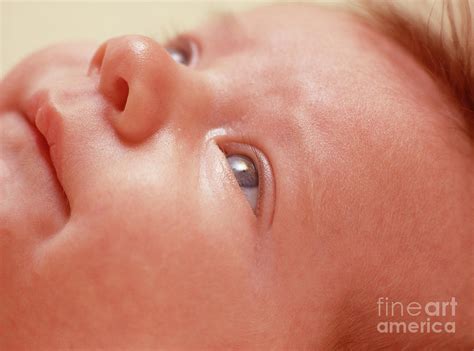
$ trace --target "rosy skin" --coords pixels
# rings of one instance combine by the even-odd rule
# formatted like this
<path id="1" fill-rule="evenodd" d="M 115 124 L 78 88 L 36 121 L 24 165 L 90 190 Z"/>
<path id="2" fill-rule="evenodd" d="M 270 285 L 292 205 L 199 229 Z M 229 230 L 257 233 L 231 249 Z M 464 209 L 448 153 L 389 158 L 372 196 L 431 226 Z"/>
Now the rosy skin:
<path id="1" fill-rule="evenodd" d="M 50 47 L 25 59 L 2 81 L 0 96 L 0 254 L 2 258 L 0 281 L 0 349 L 118 348 L 123 349 L 331 349 L 343 345 L 361 349 L 370 345 L 423 345 L 442 340 L 451 345 L 472 346 L 472 280 L 472 208 L 473 200 L 471 143 L 458 129 L 456 112 L 422 68 L 402 50 L 349 15 L 301 5 L 268 7 L 208 24 L 189 34 L 201 49 L 193 68 L 175 63 L 160 44 L 148 38 L 133 35 L 109 40 L 98 51 L 96 45 L 75 44 Z M 376 333 L 376 302 L 381 295 L 404 302 L 458 299 L 456 341 L 448 335 L 383 335 Z M 266 157 L 269 165 L 261 164 L 261 194 L 256 216 L 234 179 L 221 149 L 244 154 L 250 149 L 230 143 L 255 146 Z"/>

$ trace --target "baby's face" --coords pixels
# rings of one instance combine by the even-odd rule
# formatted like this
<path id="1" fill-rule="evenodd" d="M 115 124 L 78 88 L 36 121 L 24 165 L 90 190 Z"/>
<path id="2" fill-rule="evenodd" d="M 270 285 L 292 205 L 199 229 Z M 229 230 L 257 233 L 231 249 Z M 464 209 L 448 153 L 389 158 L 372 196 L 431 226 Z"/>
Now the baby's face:
<path id="1" fill-rule="evenodd" d="M 169 44 L 166 48 L 150 38 L 130 35 L 109 40 L 99 47 L 87 44 L 61 45 L 36 53 L 18 66 L 2 81 L 0 99 L 0 254 L 2 258 L 0 334 L 6 349 L 38 347 L 58 348 L 95 347 L 195 349 L 210 348 L 324 348 L 378 339 L 398 343 L 427 335 L 377 335 L 377 298 L 382 295 L 401 301 L 447 300 L 453 296 L 461 300 L 456 321 L 468 321 L 466 282 L 472 221 L 469 210 L 473 199 L 466 151 L 470 147 L 456 127 L 455 112 L 429 77 L 404 51 L 350 16 L 309 6 L 275 6 L 213 21 Z"/>

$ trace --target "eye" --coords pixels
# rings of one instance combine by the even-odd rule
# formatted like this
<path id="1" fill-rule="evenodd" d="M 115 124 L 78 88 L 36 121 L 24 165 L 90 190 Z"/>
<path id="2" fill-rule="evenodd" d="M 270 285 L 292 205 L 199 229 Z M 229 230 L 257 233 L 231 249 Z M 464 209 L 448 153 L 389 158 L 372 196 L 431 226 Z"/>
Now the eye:
<path id="1" fill-rule="evenodd" d="M 254 212 L 256 213 L 258 203 L 259 191 L 259 179 L 258 168 L 255 164 L 249 157 L 242 155 L 235 154 L 233 155 L 227 155 L 227 161 L 239 185 L 247 199 Z"/>
<path id="2" fill-rule="evenodd" d="M 269 228 L 272 224 L 276 201 L 276 184 L 273 169 L 265 153 L 246 138 L 245 143 L 235 142 L 219 137 L 216 141 L 225 158 L 228 165 L 227 171 L 228 179 L 236 181 L 228 184 L 232 187 L 231 193 L 238 197 L 239 188 L 245 198 L 240 197 L 240 201 L 247 202 L 252 209 L 254 214 L 257 219 L 257 223 L 260 228 Z"/>
<path id="3" fill-rule="evenodd" d="M 189 39 L 185 38 L 177 38 L 166 45 L 165 48 L 171 57 L 176 63 L 181 64 L 186 66 L 190 66 L 194 64 L 196 60 L 197 56 L 197 46 L 195 42 Z"/>

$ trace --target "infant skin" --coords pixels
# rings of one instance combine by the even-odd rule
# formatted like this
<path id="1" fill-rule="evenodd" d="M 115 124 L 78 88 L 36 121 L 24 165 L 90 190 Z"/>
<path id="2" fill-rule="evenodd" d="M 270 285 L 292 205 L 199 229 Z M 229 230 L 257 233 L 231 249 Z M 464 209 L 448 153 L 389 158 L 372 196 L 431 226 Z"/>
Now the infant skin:
<path id="1" fill-rule="evenodd" d="M 448 349 L 473 347 L 472 283 L 473 189 L 472 142 L 457 128 L 462 118 L 427 72 L 406 51 L 352 15 L 308 5 L 273 5 L 241 15 L 225 15 L 163 45 L 147 37 L 131 35 L 111 39 L 101 45 L 80 43 L 52 46 L 27 57 L 4 78 L 0 86 L 0 340 L 1 350 L 112 349 L 129 350 L 249 350 L 416 349 L 439 346 Z M 396 313 L 394 320 L 405 322 L 455 322 L 455 330 L 386 333 L 379 323 L 387 320 L 386 309 L 394 300 L 402 304 L 444 302 L 449 315 Z"/>

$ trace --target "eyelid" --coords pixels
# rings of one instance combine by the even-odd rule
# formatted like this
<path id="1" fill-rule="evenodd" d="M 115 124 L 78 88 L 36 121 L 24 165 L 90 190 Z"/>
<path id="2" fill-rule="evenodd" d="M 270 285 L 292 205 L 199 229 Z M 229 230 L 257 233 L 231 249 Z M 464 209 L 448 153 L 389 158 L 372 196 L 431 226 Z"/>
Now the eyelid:
<path id="1" fill-rule="evenodd" d="M 254 146 L 247 144 L 243 144 L 236 142 L 218 142 L 218 145 L 222 152 L 226 155 L 238 154 L 249 157 L 254 163 L 257 169 L 259 180 L 259 191 L 256 210 L 256 215 L 262 225 L 266 227 L 271 225 L 273 217 L 275 201 L 274 194 L 274 179 L 271 166 L 266 156 L 261 150 Z"/>

